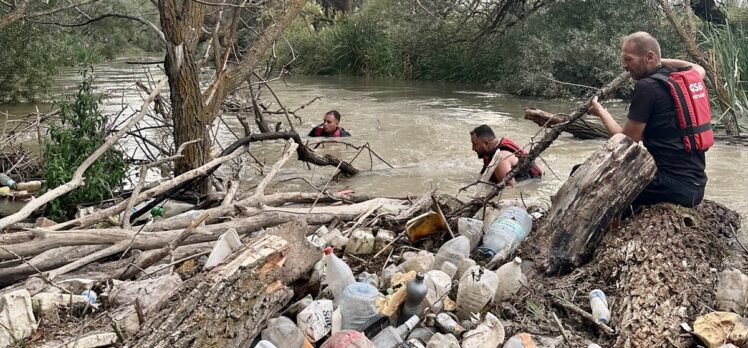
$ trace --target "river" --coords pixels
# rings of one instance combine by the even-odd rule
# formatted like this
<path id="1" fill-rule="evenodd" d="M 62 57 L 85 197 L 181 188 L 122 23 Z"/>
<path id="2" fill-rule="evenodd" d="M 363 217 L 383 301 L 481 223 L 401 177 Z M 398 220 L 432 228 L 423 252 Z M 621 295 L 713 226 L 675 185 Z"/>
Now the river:
<path id="1" fill-rule="evenodd" d="M 330 187 L 338 189 L 349 188 L 357 192 L 381 195 L 416 195 L 436 187 L 442 193 L 457 194 L 461 188 L 473 182 L 482 163 L 471 150 L 469 131 L 481 124 L 489 124 L 499 136 L 508 136 L 523 145 L 540 138 L 538 125 L 523 119 L 525 106 L 540 108 L 547 111 L 567 113 L 576 108 L 576 103 L 568 100 L 550 100 L 518 97 L 491 92 L 480 86 L 421 81 L 397 81 L 356 77 L 330 76 L 293 76 L 271 84 L 285 106 L 293 110 L 316 97 L 322 98 L 296 113 L 302 118 L 301 124 L 294 120 L 294 126 L 304 139 L 311 128 L 320 123 L 325 112 L 334 108 L 342 114 L 341 126 L 354 135 L 343 140 L 358 145 L 366 143 L 394 168 L 374 158 L 372 164 L 366 151 L 352 163 L 362 171 L 359 175 L 330 183 Z M 748 176 L 748 147 L 718 144 L 707 153 L 707 172 L 709 179 L 705 196 L 740 212 L 745 221 L 748 217 L 748 181 L 742 179 Z M 546 172 L 543 180 L 505 190 L 503 197 L 537 197 L 547 200 L 562 184 L 574 164 L 580 163 L 603 144 L 603 140 L 578 140 L 563 134 L 543 153 L 541 166 Z M 129 107 L 125 114 L 130 114 L 142 104 L 142 97 L 132 86 L 136 80 L 145 80 L 144 67 L 117 61 L 95 66 L 96 87 L 108 95 L 104 107 L 104 111 L 115 114 L 125 105 Z M 303 178 L 320 187 L 325 185 L 334 168 L 310 168 L 297 161 L 289 161 L 277 177 L 276 181 L 289 180 L 269 190 L 310 190 L 309 184 L 293 178 Z M 279 157 L 283 147 L 281 142 L 251 145 L 251 151 L 267 170 Z M 225 120 L 228 127 L 220 123 L 217 129 L 219 143 L 225 146 L 236 139 L 233 133 L 242 134 L 242 128 L 234 115 L 226 115 Z M 50 108 L 49 104 L 0 104 L 0 111 L 16 115 Z M 65 88 L 69 89 L 80 79 L 74 68 L 57 77 L 53 90 L 59 93 Z M 350 160 L 358 151 L 341 144 L 328 144 L 319 151 Z M 252 160 L 248 159 L 240 176 L 244 187 L 250 188 L 259 178 Z M 605 105 L 621 120 L 625 114 L 627 102 L 615 101 Z M 131 141 L 123 146 L 128 153 L 141 153 Z M 0 199 L 0 215 L 14 208 Z M 35 139 L 29 137 L 24 144 L 33 150 L 38 150 Z M 275 110 L 277 106 L 268 92 L 262 96 Z M 285 116 L 274 115 L 269 119 L 286 123 Z M 468 193 L 462 192 L 458 197 L 468 199 Z M 156 76 L 160 76 L 156 67 L 150 66 Z"/>

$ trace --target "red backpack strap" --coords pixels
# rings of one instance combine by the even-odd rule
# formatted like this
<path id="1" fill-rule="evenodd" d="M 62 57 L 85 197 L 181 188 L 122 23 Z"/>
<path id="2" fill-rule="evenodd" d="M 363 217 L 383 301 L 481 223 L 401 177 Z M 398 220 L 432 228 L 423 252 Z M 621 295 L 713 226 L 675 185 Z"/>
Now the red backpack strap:
<path id="1" fill-rule="evenodd" d="M 508 138 L 501 138 L 499 142 L 499 149 L 505 149 L 512 153 L 519 158 L 521 158 L 527 155 L 527 152 L 518 144 L 512 140 Z M 538 165 L 534 161 L 530 170 L 530 174 L 532 178 L 537 178 L 542 176 L 542 171 Z"/>
<path id="2" fill-rule="evenodd" d="M 321 126 L 319 126 L 315 128 L 315 133 L 314 133 L 317 137 L 321 136 L 323 131 L 323 127 Z"/>
<path id="3" fill-rule="evenodd" d="M 333 134 L 333 137 L 339 137 L 341 136 L 341 132 L 340 128 L 336 128 L 336 130 Z"/>

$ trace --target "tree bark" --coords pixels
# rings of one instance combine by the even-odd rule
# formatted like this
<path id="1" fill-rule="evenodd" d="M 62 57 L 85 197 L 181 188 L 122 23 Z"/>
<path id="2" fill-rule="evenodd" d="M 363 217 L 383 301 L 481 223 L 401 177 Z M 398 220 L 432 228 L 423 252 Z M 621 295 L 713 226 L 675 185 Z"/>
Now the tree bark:
<path id="1" fill-rule="evenodd" d="M 250 242 L 230 256 L 228 260 L 211 271 L 197 276 L 184 283 L 176 294 L 159 306 L 159 310 L 149 318 L 130 344 L 134 347 L 247 347 L 258 334 L 268 319 L 274 317 L 291 298 L 294 293 L 280 281 L 288 247 L 288 243 L 279 237 L 267 235 Z"/>
<path id="2" fill-rule="evenodd" d="M 579 139 L 595 139 L 597 138 L 606 139 L 610 136 L 603 125 L 597 122 L 592 122 L 581 119 L 569 124 L 564 131 Z M 530 108 L 526 108 L 524 118 L 532 121 L 541 127 L 545 126 L 550 127 L 556 126 L 565 122 L 566 116 L 558 114 L 553 114 L 549 112 L 538 109 Z"/>
<path id="3" fill-rule="evenodd" d="M 657 169 L 653 158 L 643 147 L 624 135 L 618 134 L 611 138 L 602 148 L 591 155 L 565 183 L 552 199 L 552 205 L 543 228 L 550 231 L 551 248 L 546 272 L 550 274 L 564 274 L 588 261 L 604 234 L 611 220 L 629 204 L 633 201 L 636 197 L 654 177 Z"/>

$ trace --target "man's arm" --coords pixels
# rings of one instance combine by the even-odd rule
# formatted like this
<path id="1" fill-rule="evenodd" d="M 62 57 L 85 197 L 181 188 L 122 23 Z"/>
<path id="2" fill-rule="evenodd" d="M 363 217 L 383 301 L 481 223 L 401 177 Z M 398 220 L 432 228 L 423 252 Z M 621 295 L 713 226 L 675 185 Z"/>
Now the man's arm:
<path id="1" fill-rule="evenodd" d="M 610 136 L 617 134 L 622 133 L 637 142 L 641 140 L 646 123 L 636 121 L 629 119 L 623 127 L 623 129 L 612 116 L 597 100 L 597 96 L 595 96 L 592 101 L 592 105 L 588 111 L 589 114 L 597 116 L 600 118 L 607 130 Z"/>
<path id="2" fill-rule="evenodd" d="M 693 67 L 700 75 L 703 80 L 705 76 L 705 69 L 701 66 L 695 63 L 677 59 L 672 59 L 662 58 L 660 63 L 664 66 L 669 67 L 673 69 L 680 69 L 688 67 Z"/>
<path id="3" fill-rule="evenodd" d="M 516 162 L 514 154 L 508 151 L 500 151 L 499 156 L 499 162 L 496 167 L 494 171 L 494 176 L 497 180 L 497 182 L 501 182 L 505 178 L 507 174 L 512 168 L 512 162 Z M 516 182 L 513 177 L 508 183 L 510 187 L 514 187 Z"/>

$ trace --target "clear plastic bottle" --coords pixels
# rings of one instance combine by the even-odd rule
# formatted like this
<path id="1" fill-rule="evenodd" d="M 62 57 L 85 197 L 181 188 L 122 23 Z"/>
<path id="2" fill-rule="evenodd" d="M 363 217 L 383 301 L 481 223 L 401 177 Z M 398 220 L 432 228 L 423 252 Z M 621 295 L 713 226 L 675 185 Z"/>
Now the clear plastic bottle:
<path id="1" fill-rule="evenodd" d="M 465 236 L 459 236 L 448 241 L 441 246 L 434 259 L 431 269 L 434 270 L 439 270 L 444 262 L 448 261 L 455 264 L 461 260 L 461 259 L 469 257 L 470 249 L 470 240 Z"/>
<path id="2" fill-rule="evenodd" d="M 504 217 L 500 217 L 489 227 L 483 237 L 483 244 L 479 249 L 487 256 L 492 257 L 501 252 L 509 253 L 513 252 L 526 237 L 530 230 L 525 228 L 521 223 L 511 218 Z"/>
<path id="3" fill-rule="evenodd" d="M 530 334 L 524 333 L 520 333 L 515 335 L 510 338 L 504 343 L 503 348 L 536 348 L 537 346 L 533 340 Z"/>
<path id="4" fill-rule="evenodd" d="M 461 319 L 468 319 L 472 313 L 479 313 L 483 307 L 491 301 L 495 297 L 498 285 L 498 278 L 495 272 L 485 269 L 479 266 L 473 266 L 461 278 L 459 284 L 456 303 L 457 305 L 457 316 Z"/>
<path id="5" fill-rule="evenodd" d="M 499 218 L 510 218 L 518 222 L 526 232 L 532 230 L 533 219 L 531 215 L 523 208 L 516 206 L 511 206 L 503 209 L 499 212 Z"/>
<path id="6" fill-rule="evenodd" d="M 333 301 L 336 306 L 340 304 L 344 289 L 349 285 L 355 283 L 355 279 L 349 266 L 343 261 L 333 254 L 331 246 L 324 249 L 325 257 L 325 275 L 326 273 L 324 284 L 329 286 L 334 297 Z"/>
<path id="7" fill-rule="evenodd" d="M 420 320 L 418 316 L 412 316 L 403 324 L 395 328 L 391 326 L 387 327 L 374 337 L 371 341 L 376 348 L 393 348 L 397 345 L 403 342 L 410 332 L 412 330 L 413 330 Z"/>
<path id="8" fill-rule="evenodd" d="M 610 312 L 608 306 L 607 298 L 603 291 L 599 289 L 595 289 L 590 292 L 589 298 L 590 300 L 590 305 L 592 309 L 592 314 L 595 319 L 605 324 L 609 323 L 610 317 Z"/>
<path id="9" fill-rule="evenodd" d="M 16 182 L 14 180 L 4 173 L 0 173 L 0 186 L 6 186 L 12 188 L 14 188 L 16 184 Z"/>
<path id="10" fill-rule="evenodd" d="M 481 220 L 463 217 L 458 219 L 458 233 L 468 238 L 470 242 L 470 250 L 475 249 L 479 245 L 483 235 L 483 221 Z"/>
<path id="11" fill-rule="evenodd" d="M 377 314 L 376 301 L 379 294 L 377 288 L 367 283 L 360 282 L 351 284 L 344 289 L 340 303 L 341 325 L 341 330 L 360 330 L 371 318 Z"/>
<path id="12" fill-rule="evenodd" d="M 261 339 L 255 347 L 256 348 L 276 348 L 278 347 L 271 342 L 266 340 L 262 340 Z"/>
<path id="13" fill-rule="evenodd" d="M 304 344 L 304 338 L 300 329 L 287 317 L 281 316 L 281 317 L 270 319 L 268 322 L 268 327 L 261 332 L 261 339 L 269 341 L 279 348 L 301 348 Z"/>
<path id="14" fill-rule="evenodd" d="M 406 291 L 407 297 L 398 317 L 399 319 L 398 324 L 403 324 L 408 319 L 414 316 L 422 316 L 423 312 L 423 308 L 422 303 L 428 291 L 424 278 L 425 278 L 424 273 L 418 273 L 415 278 L 409 281 L 406 286 Z"/>
<path id="15" fill-rule="evenodd" d="M 526 276 L 522 273 L 521 266 L 522 261 L 518 256 L 512 261 L 501 266 L 496 272 L 497 277 L 499 281 L 499 285 L 497 289 L 495 300 L 497 303 L 505 300 L 516 294 L 527 281 Z"/>

